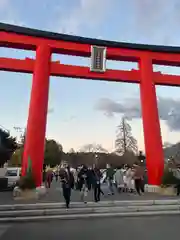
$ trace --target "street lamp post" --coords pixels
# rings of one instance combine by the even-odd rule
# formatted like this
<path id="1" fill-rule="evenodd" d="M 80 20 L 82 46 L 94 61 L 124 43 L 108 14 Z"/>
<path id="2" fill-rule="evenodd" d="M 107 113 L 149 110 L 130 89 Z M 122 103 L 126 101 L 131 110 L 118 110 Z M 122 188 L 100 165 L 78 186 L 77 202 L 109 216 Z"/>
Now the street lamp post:
<path id="1" fill-rule="evenodd" d="M 143 155 L 142 151 L 139 151 L 139 153 L 138 158 L 141 164 L 145 165 L 146 158 L 144 154 Z"/>
<path id="2" fill-rule="evenodd" d="M 98 165 L 98 154 L 95 154 L 95 165 Z"/>

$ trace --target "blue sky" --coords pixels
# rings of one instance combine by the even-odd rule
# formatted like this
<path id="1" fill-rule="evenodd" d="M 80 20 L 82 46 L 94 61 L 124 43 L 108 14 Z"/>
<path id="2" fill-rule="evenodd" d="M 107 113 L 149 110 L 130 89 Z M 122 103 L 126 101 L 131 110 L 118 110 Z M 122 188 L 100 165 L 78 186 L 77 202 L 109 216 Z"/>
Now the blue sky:
<path id="1" fill-rule="evenodd" d="M 0 21 L 3 22 L 58 32 L 105 39 L 112 40 L 150 44 L 171 45 L 180 46 L 180 35 L 179 31 L 180 17 L 180 0 L 88 0 L 33 0 L 29 1 L 19 0 L 0 0 Z M 136 98 L 139 94 L 139 90 L 138 85 L 119 83 L 114 83 L 85 80 L 61 78 L 55 78 L 51 77 L 49 104 L 49 109 L 52 109 L 48 115 L 47 137 L 54 138 L 62 144 L 66 152 L 71 148 L 78 149 L 85 144 L 92 143 L 96 143 L 101 144 L 110 151 L 114 149 L 114 144 L 116 127 L 119 123 L 121 115 L 117 114 L 110 118 L 104 115 L 104 113 L 95 109 L 96 103 L 102 98 L 109 98 L 116 102 L 120 102 L 132 97 Z M 19 135 L 14 131 L 13 127 L 25 127 L 28 114 L 28 105 L 30 97 L 32 75 L 14 73 L 0 72 L 1 85 L 0 90 L 0 124 L 6 128 L 11 130 L 12 134 Z M 178 131 L 170 131 L 165 121 L 161 121 L 161 125 L 163 140 L 174 143 L 180 140 Z M 22 58 L 35 56 L 34 52 L 5 49 L 0 49 L 0 56 Z M 180 88 L 157 87 L 157 95 L 161 97 L 168 98 L 179 99 Z M 137 138 L 140 149 L 144 149 L 142 124 L 140 120 L 131 121 L 133 134 Z M 63 63 L 82 65 L 89 65 L 88 60 L 69 56 L 53 55 L 53 59 L 58 59 Z M 120 63 L 116 64 L 108 62 L 107 67 L 123 69 L 128 69 L 135 68 L 137 64 L 125 63 Z M 155 70 L 176 74 L 180 74 L 179 69 L 171 68 L 155 67 Z"/>

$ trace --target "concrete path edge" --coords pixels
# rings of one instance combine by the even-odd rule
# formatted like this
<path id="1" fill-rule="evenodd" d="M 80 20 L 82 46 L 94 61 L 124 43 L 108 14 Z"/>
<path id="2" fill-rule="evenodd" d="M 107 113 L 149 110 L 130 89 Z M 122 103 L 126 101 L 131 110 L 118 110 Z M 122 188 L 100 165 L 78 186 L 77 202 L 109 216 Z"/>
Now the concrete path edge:
<path id="1" fill-rule="evenodd" d="M 86 214 L 81 214 L 63 215 L 44 216 L 25 217 L 9 218 L 0 218 L 0 223 L 7 223 L 24 222 L 22 223 L 29 222 L 34 222 L 54 220 L 67 220 L 86 219 L 98 218 L 123 217 L 135 217 L 158 216 L 169 215 L 167 216 L 174 215 L 180 215 L 180 210 L 176 211 L 164 211 L 146 212 L 142 212 L 114 213 L 104 213 Z"/>
<path id="2" fill-rule="evenodd" d="M 124 201 L 103 201 L 98 203 L 92 202 L 88 202 L 87 205 L 89 207 L 93 206 L 91 207 L 100 206 L 98 207 L 105 206 L 142 206 L 161 205 L 180 205 L 180 199 L 175 199 L 177 200 L 171 199 L 167 199 L 169 200 L 144 200 Z M 0 211 L 10 210 L 14 210 L 33 209 L 54 208 L 62 208 L 64 207 L 64 203 L 55 202 L 53 203 L 41 203 L 29 204 L 25 203 L 21 204 L 3 205 L 0 205 Z M 85 206 L 84 203 L 80 202 L 72 202 L 71 205 L 71 207 L 83 207 Z"/>

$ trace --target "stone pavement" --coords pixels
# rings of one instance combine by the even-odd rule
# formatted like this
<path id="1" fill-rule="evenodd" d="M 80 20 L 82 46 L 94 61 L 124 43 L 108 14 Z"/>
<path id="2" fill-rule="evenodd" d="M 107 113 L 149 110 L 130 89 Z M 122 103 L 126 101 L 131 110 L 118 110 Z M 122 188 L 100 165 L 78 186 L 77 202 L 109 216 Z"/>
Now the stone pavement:
<path id="1" fill-rule="evenodd" d="M 155 216 L 157 217 L 149 217 L 127 218 L 118 218 L 82 220 L 70 221 L 72 220 L 64 221 L 58 221 L 27 223 L 16 224 L 0 225 L 0 240 L 13 240 L 16 238 L 19 240 L 37 240 L 41 239 L 46 240 L 55 240 L 59 239 L 66 240 L 64 239 L 73 240 L 101 240 L 115 240 L 119 239 L 126 240 L 132 239 L 159 240 L 168 240 L 173 238 L 173 240 L 179 240 L 179 216 L 161 217 Z"/>
<path id="2" fill-rule="evenodd" d="M 50 202 L 48 203 L 55 202 L 64 202 L 63 198 L 60 183 L 58 182 L 53 181 L 51 189 L 49 189 L 47 195 L 41 199 L 37 201 L 18 201 L 14 201 L 12 195 L 12 191 L 0 192 L 0 204 L 11 204 L 26 203 L 45 202 Z M 160 196 L 156 194 L 151 193 L 147 193 L 143 196 L 139 196 L 135 194 L 125 193 L 118 194 L 117 192 L 114 196 L 108 196 L 107 193 L 108 192 L 106 187 L 102 187 L 103 191 L 105 192 L 105 196 L 101 196 L 101 201 L 109 201 L 128 200 L 147 200 L 166 199 L 177 199 L 177 197 L 165 196 Z M 71 201 L 75 202 L 79 202 L 80 200 L 80 195 L 79 191 L 73 191 L 72 194 Z M 92 191 L 88 193 L 87 201 L 93 201 L 93 193 Z"/>

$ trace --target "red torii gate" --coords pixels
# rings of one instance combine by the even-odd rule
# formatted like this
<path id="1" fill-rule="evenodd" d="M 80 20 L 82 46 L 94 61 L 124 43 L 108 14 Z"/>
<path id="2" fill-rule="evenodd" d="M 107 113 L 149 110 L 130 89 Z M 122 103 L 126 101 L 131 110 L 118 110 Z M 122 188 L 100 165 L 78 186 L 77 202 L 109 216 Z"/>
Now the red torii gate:
<path id="1" fill-rule="evenodd" d="M 175 66 L 180 66 L 180 47 L 155 46 L 138 44 L 122 43 L 73 36 L 42 31 L 1 23 L 0 24 L 0 47 L 14 48 L 19 49 L 32 50 L 36 50 L 36 59 L 24 59 L 24 60 L 8 58 L 0 58 L 0 70 L 18 72 L 33 73 L 33 79 L 26 136 L 22 168 L 22 175 L 26 173 L 28 158 L 32 160 L 32 166 L 37 186 L 41 185 L 42 179 L 42 169 L 44 157 L 44 147 L 46 124 L 48 102 L 49 82 L 49 76 L 55 76 L 77 78 L 101 80 L 121 82 L 140 83 L 140 91 L 142 114 L 146 155 L 148 174 L 148 184 L 155 186 L 160 186 L 164 167 L 164 160 L 156 95 L 155 85 L 159 85 L 180 86 L 180 77 L 174 75 L 162 74 L 159 72 L 153 72 L 153 68 L 152 64 Z M 112 60 L 123 61 L 138 62 L 139 66 L 139 70 L 133 70 L 129 71 L 108 69 L 104 72 L 92 72 L 89 67 L 65 65 L 58 62 L 51 62 L 51 54 L 55 53 L 86 57 L 91 57 L 91 45 L 106 47 L 106 59 Z"/>

